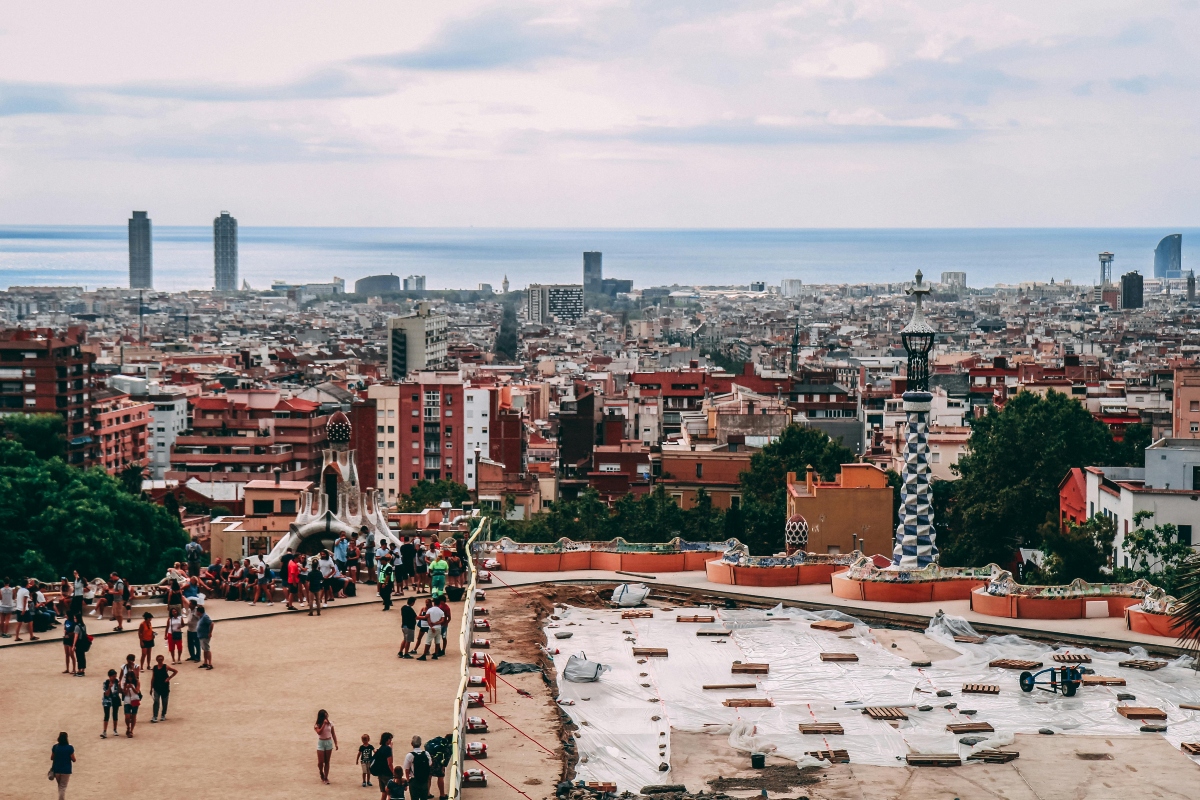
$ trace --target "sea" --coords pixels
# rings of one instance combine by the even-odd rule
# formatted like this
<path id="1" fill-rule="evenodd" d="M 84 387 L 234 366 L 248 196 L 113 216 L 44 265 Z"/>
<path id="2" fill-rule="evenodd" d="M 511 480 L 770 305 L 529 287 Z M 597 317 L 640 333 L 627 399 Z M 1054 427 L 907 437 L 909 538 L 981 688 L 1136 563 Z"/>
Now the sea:
<path id="1" fill-rule="evenodd" d="M 917 269 L 936 282 L 943 271 L 964 271 L 970 287 L 1069 279 L 1078 284 L 1094 285 L 1099 275 L 1098 252 L 1114 252 L 1113 277 L 1132 271 L 1153 276 L 1153 249 L 1165 234 L 1183 233 L 1183 270 L 1197 263 L 1200 228 L 772 229 L 547 229 L 268 227 L 239 227 L 239 278 L 255 289 L 268 289 L 273 282 L 304 283 L 343 278 L 349 291 L 358 278 L 377 274 L 425 275 L 427 289 L 473 289 L 485 282 L 498 291 L 505 276 L 515 290 L 532 283 L 572 283 L 581 281 L 583 251 L 602 251 L 604 277 L 631 279 L 636 287 L 680 285 L 745 285 L 752 280 L 778 285 L 782 278 L 799 278 L 807 284 L 895 283 L 910 280 Z M 49 285 L 120 287 L 129 284 L 126 226 L 0 226 L 0 286 Z M 153 228 L 154 286 L 161 290 L 211 289 L 213 273 L 212 227 L 163 226 Z"/>

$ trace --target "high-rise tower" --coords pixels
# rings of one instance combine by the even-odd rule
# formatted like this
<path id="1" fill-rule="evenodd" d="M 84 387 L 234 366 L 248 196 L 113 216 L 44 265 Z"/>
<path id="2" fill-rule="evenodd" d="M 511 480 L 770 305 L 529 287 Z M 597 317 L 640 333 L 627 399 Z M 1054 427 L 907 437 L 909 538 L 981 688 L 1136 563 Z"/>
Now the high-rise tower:
<path id="1" fill-rule="evenodd" d="M 128 223 L 129 257 L 129 288 L 134 289 L 153 289 L 151 221 L 146 211 L 133 211 Z"/>
<path id="2" fill-rule="evenodd" d="M 222 211 L 219 217 L 214 219 L 214 258 L 215 276 L 214 287 L 217 292 L 234 292 L 238 290 L 238 255 L 237 220 L 226 211 Z"/>
<path id="3" fill-rule="evenodd" d="M 1113 253 L 1105 251 L 1099 254 L 1099 258 L 1101 270 L 1100 280 L 1099 284 L 1102 288 L 1107 286 L 1111 283 L 1112 277 L 1112 264 L 1115 257 Z"/>
<path id="4" fill-rule="evenodd" d="M 594 251 L 583 252 L 583 289 L 585 301 L 591 297 L 595 297 L 603 294 L 603 282 L 602 253 Z"/>
<path id="5" fill-rule="evenodd" d="M 1156 247 L 1154 255 L 1154 277 L 1171 279 L 1182 277 L 1181 250 L 1182 234 L 1172 234 L 1163 238 Z"/>

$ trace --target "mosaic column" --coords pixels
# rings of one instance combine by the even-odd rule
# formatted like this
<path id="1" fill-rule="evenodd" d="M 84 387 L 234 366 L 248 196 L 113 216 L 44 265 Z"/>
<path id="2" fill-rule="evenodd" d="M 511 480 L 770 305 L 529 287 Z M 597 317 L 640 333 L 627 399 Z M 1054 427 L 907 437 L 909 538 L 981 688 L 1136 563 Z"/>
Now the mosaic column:
<path id="1" fill-rule="evenodd" d="M 921 569 L 938 560 L 933 520 L 928 438 L 928 424 L 932 395 L 928 392 L 914 391 L 903 394 L 904 408 L 906 413 L 905 438 L 905 461 L 901 494 L 900 521 L 896 529 L 893 564 L 900 569 Z"/>

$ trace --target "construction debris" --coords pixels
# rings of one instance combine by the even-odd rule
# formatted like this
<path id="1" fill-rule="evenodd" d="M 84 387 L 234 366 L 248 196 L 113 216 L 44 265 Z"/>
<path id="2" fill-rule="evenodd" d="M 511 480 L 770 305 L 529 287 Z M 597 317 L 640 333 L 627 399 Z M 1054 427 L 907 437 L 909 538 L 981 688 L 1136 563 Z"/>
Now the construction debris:
<path id="1" fill-rule="evenodd" d="M 962 765 L 961 757 L 956 754 L 909 754 L 906 758 L 906 763 L 911 766 L 957 767 Z"/>
<path id="2" fill-rule="evenodd" d="M 774 707 L 773 701 L 765 698 L 735 698 L 726 700 L 722 702 L 725 707 L 735 708 L 748 707 Z"/>
<path id="3" fill-rule="evenodd" d="M 1043 666 L 1043 662 L 1018 659 L 997 659 L 989 662 L 989 667 L 1014 670 L 1030 670 L 1039 669 Z"/>
<path id="4" fill-rule="evenodd" d="M 799 730 L 801 734 L 814 735 L 844 735 L 844 731 L 843 726 L 839 723 L 834 722 L 832 723 L 799 723 Z"/>
<path id="5" fill-rule="evenodd" d="M 1167 662 L 1162 661 L 1139 659 L 1133 659 L 1119 662 L 1118 666 L 1122 667 L 1148 671 L 1154 671 L 1162 668 L 1166 666 Z"/>
<path id="6" fill-rule="evenodd" d="M 676 615 L 676 621 L 680 623 L 713 623 L 717 620 L 715 616 L 687 615 Z"/>
<path id="7" fill-rule="evenodd" d="M 907 720 L 908 716 L 904 711 L 896 707 L 867 707 L 863 709 L 863 713 L 876 720 L 886 721 L 895 720 Z"/>
<path id="8" fill-rule="evenodd" d="M 1000 692 L 1000 686 L 992 684 L 983 684 L 969 683 L 963 685 L 962 690 L 963 694 L 979 694 L 998 695 Z"/>
<path id="9" fill-rule="evenodd" d="M 854 623 L 848 621 L 826 620 L 820 620 L 810 624 L 811 629 L 833 632 L 841 632 L 854 628 Z"/>
<path id="10" fill-rule="evenodd" d="M 989 733 L 994 732 L 993 726 L 987 722 L 971 722 L 967 723 L 952 723 L 946 725 L 946 730 L 955 734 L 984 733 Z"/>
<path id="11" fill-rule="evenodd" d="M 824 652 L 820 654 L 820 660 L 826 662 L 855 662 L 859 661 L 858 655 L 853 653 L 838 653 L 834 652 L 826 653 Z"/>
<path id="12" fill-rule="evenodd" d="M 668 657 L 668 652 L 667 648 L 637 647 L 633 647 L 633 656 L 638 657 Z"/>
<path id="13" fill-rule="evenodd" d="M 1159 708 L 1152 707 L 1117 706 L 1116 711 L 1127 719 L 1134 719 L 1167 720 L 1167 713 Z"/>
<path id="14" fill-rule="evenodd" d="M 1070 664 L 1083 664 L 1092 663 L 1092 659 L 1090 655 L 1084 654 L 1060 653 L 1054 653 L 1051 658 L 1056 662 Z"/>
<path id="15" fill-rule="evenodd" d="M 763 663 L 746 663 L 734 662 L 731 666 L 731 672 L 737 674 L 769 674 L 769 664 Z"/>
<path id="16" fill-rule="evenodd" d="M 973 752 L 968 756 L 968 761 L 980 761 L 991 764 L 999 764 L 1008 763 L 1018 758 L 1020 753 L 991 749 L 984 749 Z"/>

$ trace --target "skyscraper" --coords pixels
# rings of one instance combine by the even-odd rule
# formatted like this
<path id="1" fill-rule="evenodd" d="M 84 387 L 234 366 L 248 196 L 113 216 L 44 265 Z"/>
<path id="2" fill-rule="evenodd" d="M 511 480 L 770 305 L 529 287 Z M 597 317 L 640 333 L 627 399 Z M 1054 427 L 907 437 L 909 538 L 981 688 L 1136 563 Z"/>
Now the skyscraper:
<path id="1" fill-rule="evenodd" d="M 219 217 L 214 219 L 214 256 L 215 276 L 214 289 L 219 292 L 234 292 L 238 290 L 238 263 L 237 220 L 226 211 L 222 211 Z"/>
<path id="2" fill-rule="evenodd" d="M 1121 276 L 1121 309 L 1138 309 L 1143 307 L 1143 278 L 1138 272 L 1134 271 Z"/>
<path id="3" fill-rule="evenodd" d="M 583 252 L 583 288 L 585 299 L 589 296 L 597 296 L 603 293 L 603 282 L 602 253 L 594 251 Z"/>
<path id="4" fill-rule="evenodd" d="M 129 285 L 131 289 L 153 289 L 151 221 L 146 211 L 133 211 L 128 223 L 129 255 Z"/>
<path id="5" fill-rule="evenodd" d="M 1154 257 L 1154 278 L 1182 278 L 1181 252 L 1182 234 L 1173 234 L 1165 237 L 1161 240 L 1155 250 Z"/>

